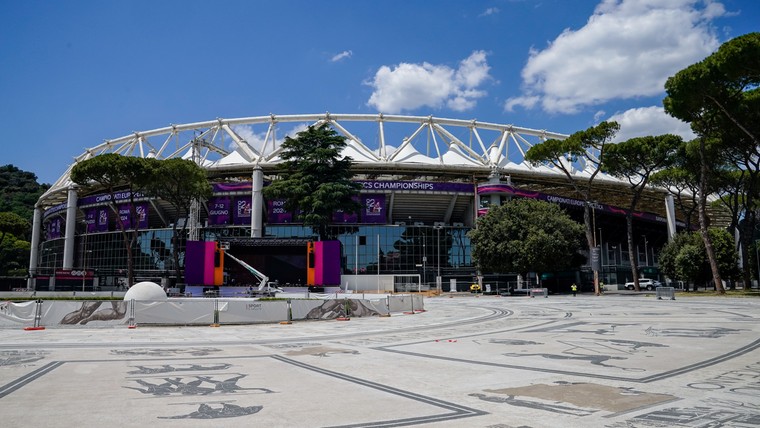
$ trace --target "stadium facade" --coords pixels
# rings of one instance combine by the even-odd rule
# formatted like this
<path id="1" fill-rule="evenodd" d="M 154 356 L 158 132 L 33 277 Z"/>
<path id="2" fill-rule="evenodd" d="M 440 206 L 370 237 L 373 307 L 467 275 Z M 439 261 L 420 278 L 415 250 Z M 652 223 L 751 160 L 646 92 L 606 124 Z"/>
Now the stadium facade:
<path id="1" fill-rule="evenodd" d="M 191 159 L 208 171 L 214 195 L 196 206 L 187 225 L 190 240 L 222 240 L 250 246 L 252 242 L 277 242 L 288 248 L 315 238 L 312 230 L 294 222 L 292 213 L 284 212 L 281 201 L 265 201 L 261 190 L 282 171 L 280 141 L 309 125 L 327 124 L 348 139 L 342 155 L 352 157 L 355 179 L 363 185 L 361 196 L 362 212 L 355 215 L 335 214 L 332 225 L 342 244 L 342 271 L 344 275 L 419 275 L 423 283 L 434 284 L 438 278 L 447 290 L 452 279 L 468 284 L 477 273 L 467 233 L 488 208 L 521 196 L 561 204 L 570 215 L 582 222 L 583 206 L 562 172 L 549 166 L 533 166 L 523 160 L 527 149 L 549 138 L 564 139 L 568 135 L 504 124 L 420 116 L 335 114 L 328 113 L 223 119 L 179 125 L 135 133 L 96 145 L 75 158 L 76 163 L 104 153 L 165 159 L 176 157 Z M 112 195 L 94 186 L 78 186 L 69 179 L 72 165 L 39 200 L 34 213 L 29 287 L 39 290 L 87 290 L 123 287 L 126 255 L 115 217 L 138 227 L 139 233 L 135 261 L 136 279 L 173 284 L 174 270 L 171 254 L 173 207 L 161 200 L 134 194 L 138 219 L 131 218 L 130 209 L 109 209 L 112 199 L 120 207 L 131 198 L 127 191 Z M 657 277 L 657 251 L 684 223 L 677 220 L 672 198 L 664 189 L 650 188 L 645 191 L 634 222 L 636 248 L 628 249 L 624 217 L 631 193 L 628 182 L 600 173 L 595 180 L 594 235 L 601 250 L 602 278 L 607 284 L 624 283 L 630 276 L 627 251 L 635 251 L 645 276 Z M 302 263 L 305 253 L 283 251 L 268 267 L 270 278 L 293 284 L 301 283 L 300 271 L 288 268 Z M 587 265 L 579 271 L 558 273 L 547 282 L 561 288 L 572 282 L 590 284 L 590 269 Z M 587 180 L 591 166 L 578 162 L 571 165 L 573 177 Z M 509 281 L 509 275 L 492 276 L 493 283 Z"/>

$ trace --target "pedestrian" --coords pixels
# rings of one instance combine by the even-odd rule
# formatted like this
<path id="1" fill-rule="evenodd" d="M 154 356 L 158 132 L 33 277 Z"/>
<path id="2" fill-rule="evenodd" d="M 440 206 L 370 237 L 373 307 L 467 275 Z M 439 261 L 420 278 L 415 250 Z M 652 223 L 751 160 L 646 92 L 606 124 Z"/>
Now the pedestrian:
<path id="1" fill-rule="evenodd" d="M 576 296 L 577 290 L 577 286 L 574 282 L 571 286 L 571 290 L 574 297 Z"/>
<path id="2" fill-rule="evenodd" d="M 600 281 L 599 286 L 599 288 L 600 294 L 604 294 L 604 283 Z"/>

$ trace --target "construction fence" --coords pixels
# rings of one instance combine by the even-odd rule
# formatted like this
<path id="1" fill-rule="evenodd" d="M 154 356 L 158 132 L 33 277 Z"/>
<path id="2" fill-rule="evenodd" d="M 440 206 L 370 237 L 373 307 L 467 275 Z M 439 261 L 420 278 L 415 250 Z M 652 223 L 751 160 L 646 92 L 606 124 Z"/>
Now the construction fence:
<path id="1" fill-rule="evenodd" d="M 0 327 L 55 327 L 140 325 L 207 325 L 273 323 L 286 321 L 335 319 L 350 317 L 385 316 L 395 312 L 420 312 L 424 310 L 423 295 L 385 295 L 369 298 L 365 295 L 339 295 L 332 294 L 319 298 L 302 299 L 294 298 L 266 300 L 239 298 L 230 299 L 218 298 L 175 298 L 158 301 L 77 301 L 41 300 L 21 302 L 0 302 Z"/>

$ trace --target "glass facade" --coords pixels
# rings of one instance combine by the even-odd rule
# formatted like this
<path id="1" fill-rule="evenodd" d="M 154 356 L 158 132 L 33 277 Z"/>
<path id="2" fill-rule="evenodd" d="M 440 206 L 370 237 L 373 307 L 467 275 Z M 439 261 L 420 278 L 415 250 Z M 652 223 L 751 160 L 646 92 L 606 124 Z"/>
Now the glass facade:
<path id="1" fill-rule="evenodd" d="M 419 274 L 424 282 L 433 282 L 439 274 L 445 277 L 472 276 L 475 270 L 471 256 L 471 244 L 467 234 L 469 227 L 437 226 L 356 225 L 351 227 L 335 226 L 332 233 L 338 234 L 342 249 L 341 266 L 343 274 Z M 127 254 L 121 232 L 78 234 L 74 269 L 94 272 L 100 286 L 118 285 L 121 277 L 126 276 Z M 133 252 L 135 279 L 158 281 L 164 278 L 173 279 L 176 275 L 171 229 L 150 229 L 139 232 Z M 37 271 L 38 275 L 51 275 L 62 266 L 64 237 L 43 242 Z M 288 238 L 317 239 L 310 228 L 299 225 L 278 225 L 266 227 L 266 238 Z M 201 231 L 201 240 L 219 241 L 250 236 L 250 227 L 226 227 L 222 228 L 206 228 Z M 184 240 L 179 241 L 178 261 L 180 269 L 184 270 Z"/>

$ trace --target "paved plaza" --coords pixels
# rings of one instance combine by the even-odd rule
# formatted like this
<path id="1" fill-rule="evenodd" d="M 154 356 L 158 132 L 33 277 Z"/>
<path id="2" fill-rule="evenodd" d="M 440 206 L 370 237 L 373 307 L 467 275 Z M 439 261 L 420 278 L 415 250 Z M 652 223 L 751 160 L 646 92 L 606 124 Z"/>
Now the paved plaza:
<path id="1" fill-rule="evenodd" d="M 148 426 L 367 427 L 419 426 L 504 428 L 519 427 L 760 427 L 760 299 L 701 297 L 660 300 L 645 294 L 538 297 L 444 296 L 425 299 L 425 312 L 339 321 L 311 321 L 280 324 L 210 327 L 73 327 L 26 331 L 16 328 L 0 329 L 0 420 L 3 427 L 144 427 Z"/>

